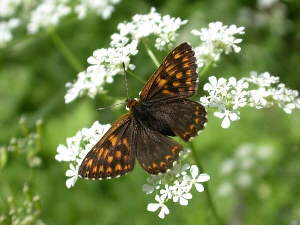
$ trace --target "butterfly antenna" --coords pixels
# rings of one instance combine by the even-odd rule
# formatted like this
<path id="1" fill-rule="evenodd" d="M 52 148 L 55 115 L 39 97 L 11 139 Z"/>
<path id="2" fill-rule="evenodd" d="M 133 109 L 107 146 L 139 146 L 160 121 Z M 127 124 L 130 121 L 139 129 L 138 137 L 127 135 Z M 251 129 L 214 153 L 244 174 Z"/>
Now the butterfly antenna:
<path id="1" fill-rule="evenodd" d="M 113 107 L 118 105 L 125 104 L 125 102 L 120 102 L 106 107 L 98 108 L 97 111 L 99 111 Z"/>
<path id="2" fill-rule="evenodd" d="M 129 99 L 128 88 L 128 82 L 127 78 L 126 73 L 125 63 L 123 62 L 122 61 L 123 71 L 124 69 L 125 83 L 126 95 L 127 101 Z"/>

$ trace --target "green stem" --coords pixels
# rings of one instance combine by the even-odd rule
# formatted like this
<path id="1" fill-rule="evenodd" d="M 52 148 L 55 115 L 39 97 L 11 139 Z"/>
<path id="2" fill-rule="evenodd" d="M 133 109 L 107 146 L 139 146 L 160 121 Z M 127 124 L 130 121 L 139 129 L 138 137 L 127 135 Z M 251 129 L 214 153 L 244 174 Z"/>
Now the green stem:
<path id="1" fill-rule="evenodd" d="M 160 65 L 160 64 L 156 58 L 152 51 L 149 47 L 145 40 L 143 40 L 143 45 L 144 43 L 147 52 L 149 56 L 152 60 L 153 62 L 156 66 L 157 67 L 161 66 Z"/>
<path id="2" fill-rule="evenodd" d="M 199 77 L 203 77 L 211 67 L 214 62 L 214 60 L 212 60 L 207 64 L 206 65 L 203 69 L 203 70 L 200 71 L 199 76 Z"/>
<path id="3" fill-rule="evenodd" d="M 129 70 L 127 70 L 126 73 L 128 73 L 128 74 L 142 82 L 144 84 L 147 82 L 145 81 L 134 73 Z"/>
<path id="4" fill-rule="evenodd" d="M 205 190 L 204 192 L 207 198 L 208 203 L 214 217 L 217 223 L 217 224 L 222 225 L 224 224 L 221 220 L 218 214 L 215 206 L 212 199 L 209 187 L 208 186 L 207 182 L 204 182 L 203 185 Z M 204 168 L 200 162 L 199 157 L 197 155 L 193 142 L 191 142 L 190 145 L 193 156 L 196 163 L 196 164 L 200 170 L 201 173 L 205 173 Z"/>
<path id="5" fill-rule="evenodd" d="M 49 33 L 54 43 L 61 52 L 63 55 L 67 60 L 70 64 L 71 65 L 72 65 L 75 70 L 75 71 L 79 72 L 85 70 L 84 68 L 78 60 L 74 55 L 72 52 L 64 42 L 56 33 L 53 29 L 50 33 L 49 31 Z"/>

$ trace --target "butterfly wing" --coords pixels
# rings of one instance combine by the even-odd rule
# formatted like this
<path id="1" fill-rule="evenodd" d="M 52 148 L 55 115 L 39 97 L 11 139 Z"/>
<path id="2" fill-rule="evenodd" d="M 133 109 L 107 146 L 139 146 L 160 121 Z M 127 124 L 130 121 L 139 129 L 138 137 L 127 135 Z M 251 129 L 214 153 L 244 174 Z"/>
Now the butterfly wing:
<path id="1" fill-rule="evenodd" d="M 149 80 L 141 92 L 140 107 L 146 110 L 134 110 L 142 112 L 144 118 L 152 118 L 147 120 L 146 121 L 149 127 L 165 135 L 171 136 L 178 135 L 182 140 L 187 141 L 198 134 L 198 132 L 204 128 L 207 121 L 205 108 L 201 104 L 191 100 L 185 99 L 195 94 L 198 83 L 198 78 L 195 54 L 190 45 L 186 43 L 183 43 L 171 51 L 157 70 Z"/>
<path id="2" fill-rule="evenodd" d="M 118 177 L 124 175 L 133 170 L 135 162 L 135 149 L 132 145 L 134 137 L 131 129 L 132 121 L 132 117 L 130 113 L 125 114 L 117 120 L 100 140 L 96 144 L 88 153 L 83 160 L 79 168 L 79 175 L 84 178 L 91 179 L 105 179 L 109 178 Z"/>
<path id="3" fill-rule="evenodd" d="M 154 174 L 165 173 L 169 169 L 171 169 L 176 161 L 178 160 L 180 151 L 182 150 L 183 146 L 172 139 L 156 131 L 149 129 L 146 127 L 140 127 L 137 131 L 137 137 L 140 137 L 136 143 L 137 155 L 136 155 L 139 162 L 143 169 L 150 174 Z"/>
<path id="4" fill-rule="evenodd" d="M 197 135 L 199 132 L 205 128 L 207 121 L 207 113 L 204 106 L 197 102 L 192 100 L 186 99 L 181 99 L 176 101 L 171 102 L 167 102 L 164 104 L 157 104 L 151 106 L 151 113 L 155 121 L 159 121 L 162 117 L 163 119 L 162 123 L 172 131 L 183 140 L 187 142 Z"/>
<path id="5" fill-rule="evenodd" d="M 186 98 L 192 96 L 196 92 L 198 80 L 197 69 L 195 54 L 190 45 L 186 43 L 182 43 L 169 53 L 162 63 L 159 67 L 151 77 L 146 84 L 143 89 L 140 96 L 140 100 L 150 102 L 158 100 L 162 101 L 166 100 L 182 98 Z"/>

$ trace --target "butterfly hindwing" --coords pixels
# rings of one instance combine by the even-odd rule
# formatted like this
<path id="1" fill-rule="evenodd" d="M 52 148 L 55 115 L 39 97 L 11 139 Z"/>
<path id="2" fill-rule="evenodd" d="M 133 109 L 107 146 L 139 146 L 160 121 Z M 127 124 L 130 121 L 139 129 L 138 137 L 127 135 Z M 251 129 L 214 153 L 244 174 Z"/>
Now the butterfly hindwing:
<path id="1" fill-rule="evenodd" d="M 85 157 L 79 169 L 79 175 L 84 178 L 93 179 L 104 179 L 116 177 L 123 175 L 133 170 L 135 162 L 135 156 L 136 154 L 134 146 L 131 146 L 133 142 L 133 134 L 131 129 L 132 118 L 129 112 L 120 118 L 116 121 L 102 138 L 96 144 L 88 153 Z"/>
<path id="2" fill-rule="evenodd" d="M 169 53 L 162 63 L 148 81 L 142 90 L 140 97 L 141 101 L 145 101 L 149 102 L 159 100 L 173 99 L 182 98 L 186 98 L 192 96 L 196 92 L 198 79 L 197 68 L 195 54 L 190 45 L 186 43 L 183 43 L 177 47 Z"/>
<path id="3" fill-rule="evenodd" d="M 137 132 L 137 136 L 140 137 L 136 144 L 137 154 L 137 158 L 142 168 L 150 174 L 154 174 L 165 173 L 169 169 L 171 169 L 176 161 L 178 160 L 180 151 L 182 150 L 183 146 L 170 138 L 161 134 L 161 133 L 151 130 L 146 127 L 141 127 Z"/>
<path id="4" fill-rule="evenodd" d="M 168 127 L 179 137 L 186 142 L 190 140 L 198 134 L 198 132 L 204 129 L 206 125 L 207 121 L 207 113 L 204 106 L 197 102 L 189 99 L 183 99 L 171 102 L 167 102 L 163 104 L 156 104 L 155 106 L 151 106 L 152 110 L 151 110 L 153 117 L 157 120 L 164 117 L 164 124 Z"/>

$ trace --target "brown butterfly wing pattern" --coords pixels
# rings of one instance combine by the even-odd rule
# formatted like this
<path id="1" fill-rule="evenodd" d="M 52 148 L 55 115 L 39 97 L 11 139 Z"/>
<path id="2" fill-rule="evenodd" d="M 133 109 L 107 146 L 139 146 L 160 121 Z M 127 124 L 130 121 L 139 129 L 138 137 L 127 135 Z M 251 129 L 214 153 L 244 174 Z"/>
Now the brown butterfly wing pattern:
<path id="1" fill-rule="evenodd" d="M 130 113 L 126 113 L 116 121 L 100 140 L 96 144 L 88 153 L 85 157 L 81 164 L 78 172 L 81 177 L 89 179 L 101 179 L 117 177 L 126 174 L 134 169 L 136 153 L 131 145 L 135 138 L 132 133 L 130 129 L 132 121 Z"/>
<path id="2" fill-rule="evenodd" d="M 189 44 L 183 43 L 169 53 L 155 72 L 148 81 L 142 90 L 140 97 L 141 101 L 146 101 L 151 102 L 156 100 L 163 101 L 167 99 L 171 99 L 186 98 L 194 95 L 197 90 L 198 82 L 198 78 L 196 60 L 194 52 Z"/>
<path id="3" fill-rule="evenodd" d="M 130 111 L 115 122 L 105 135 L 101 139 L 90 151 L 84 159 L 79 169 L 79 175 L 84 178 L 93 179 L 104 179 L 118 177 L 127 173 L 133 170 L 136 157 L 144 170 L 151 174 L 156 174 L 163 173 L 171 169 L 178 159 L 183 146 L 168 136 L 179 136 L 183 141 L 188 141 L 204 128 L 207 121 L 205 108 L 200 103 L 187 99 L 196 93 L 198 82 L 196 59 L 194 55 L 194 52 L 189 44 L 183 43 L 170 52 L 156 71 L 151 77 L 143 88 L 140 96 L 140 100 L 128 99 L 127 104 Z"/>
<path id="4" fill-rule="evenodd" d="M 140 129 L 138 129 L 137 134 L 138 140 L 136 143 L 137 158 L 142 168 L 150 174 L 155 174 L 164 173 L 173 167 L 175 162 L 179 159 L 179 154 L 183 148 L 181 144 L 170 138 L 156 131 L 150 129 L 146 126 L 144 126 Z"/>

